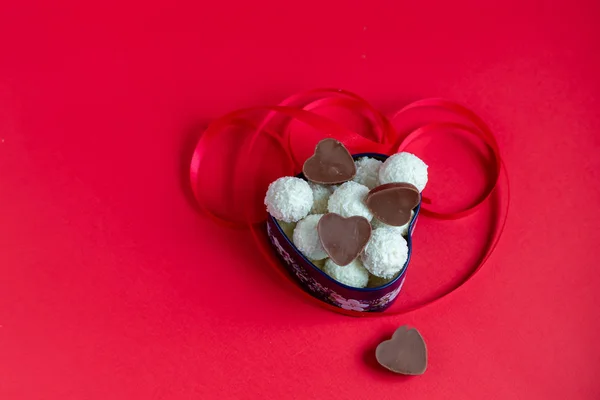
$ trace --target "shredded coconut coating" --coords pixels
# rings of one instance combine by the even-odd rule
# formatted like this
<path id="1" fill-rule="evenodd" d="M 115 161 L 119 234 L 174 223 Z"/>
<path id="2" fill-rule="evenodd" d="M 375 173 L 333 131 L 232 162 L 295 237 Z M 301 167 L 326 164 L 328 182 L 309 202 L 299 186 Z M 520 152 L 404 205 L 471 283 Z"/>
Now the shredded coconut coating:
<path id="1" fill-rule="evenodd" d="M 370 190 L 365 186 L 355 182 L 350 181 L 343 184 L 330 196 L 328 204 L 328 212 L 336 213 L 346 218 L 353 216 L 362 216 L 371 221 L 373 217 L 365 202 L 366 197 Z"/>
<path id="2" fill-rule="evenodd" d="M 403 183 L 409 183 L 417 187 L 420 192 L 425 188 L 428 180 L 428 166 L 420 159 L 411 153 L 403 152 L 391 156 L 385 161 L 379 170 L 379 181 L 381 185 L 394 182 Z"/>
<path id="3" fill-rule="evenodd" d="M 328 201 L 334 189 L 330 186 L 318 184 L 311 182 L 307 182 L 312 190 L 313 194 L 313 205 L 310 214 L 322 214 L 327 213 L 328 207 Z"/>
<path id="4" fill-rule="evenodd" d="M 414 216 L 414 211 L 411 211 L 411 216 L 409 222 L 408 222 L 404 225 L 399 227 L 395 227 L 384 223 L 380 221 L 379 221 L 375 216 L 371 222 L 372 229 L 383 227 L 398 229 L 400 230 L 402 235 L 404 236 L 408 236 L 408 232 L 410 223 L 412 220 Z"/>
<path id="5" fill-rule="evenodd" d="M 283 177 L 278 179 L 270 184 L 264 201 L 268 212 L 277 219 L 286 222 L 296 222 L 305 217 L 309 212 L 313 204 L 313 193 L 307 182 L 299 178 L 291 177 Z"/>
<path id="6" fill-rule="evenodd" d="M 369 279 L 369 273 L 362 264 L 362 262 L 358 258 L 345 266 L 340 266 L 334 263 L 331 259 L 327 259 L 323 268 L 324 272 L 334 279 L 346 285 L 358 288 L 363 288 L 367 286 Z"/>
<path id="7" fill-rule="evenodd" d="M 396 228 L 391 228 L 383 227 L 373 230 L 372 235 L 363 252 L 362 259 L 365 268 L 372 274 L 378 277 L 387 279 L 391 278 L 402 269 L 408 258 L 408 245 L 400 230 Z"/>
<path id="8" fill-rule="evenodd" d="M 328 257 L 320 241 L 317 229 L 317 225 L 323 214 L 319 214 L 315 215 L 309 215 L 297 223 L 293 236 L 293 241 L 296 247 L 310 260 L 320 260 Z"/>
<path id="9" fill-rule="evenodd" d="M 355 162 L 357 172 L 353 180 L 354 181 L 363 185 L 371 189 L 376 188 L 379 184 L 379 170 L 383 162 L 376 159 L 367 157 L 362 157 Z"/>

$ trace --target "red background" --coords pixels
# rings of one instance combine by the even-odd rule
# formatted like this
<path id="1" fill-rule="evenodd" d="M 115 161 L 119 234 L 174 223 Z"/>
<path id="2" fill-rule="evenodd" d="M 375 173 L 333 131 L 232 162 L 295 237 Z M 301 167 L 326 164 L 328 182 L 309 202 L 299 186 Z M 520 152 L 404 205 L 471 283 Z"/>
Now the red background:
<path id="1" fill-rule="evenodd" d="M 0 16 L 0 399 L 164 399 L 217 398 L 600 399 L 600 341 L 600 275 L 598 271 L 600 108 L 598 1 L 505 1 L 492 6 L 478 2 L 328 1 L 280 2 L 261 0 L 234 3 L 107 1 L 92 5 L 87 2 L 1 2 Z M 503 240 L 489 263 L 472 281 L 440 302 L 407 315 L 388 319 L 358 320 L 325 311 L 307 303 L 266 268 L 245 232 L 217 227 L 193 208 L 184 190 L 182 170 L 200 125 L 234 108 L 275 103 L 296 91 L 323 86 L 342 87 L 356 92 L 388 112 L 418 97 L 443 96 L 467 104 L 487 120 L 497 134 L 509 172 L 513 191 L 511 214 Z M 469 220 L 447 224 L 422 218 L 416 232 L 413 271 L 452 271 L 467 264 L 478 233 L 457 235 Z M 429 370 L 422 377 L 402 378 L 377 368 L 372 356 L 375 345 L 403 323 L 418 327 L 430 350 Z M 427 285 L 427 273 L 407 282 L 405 299 Z"/>

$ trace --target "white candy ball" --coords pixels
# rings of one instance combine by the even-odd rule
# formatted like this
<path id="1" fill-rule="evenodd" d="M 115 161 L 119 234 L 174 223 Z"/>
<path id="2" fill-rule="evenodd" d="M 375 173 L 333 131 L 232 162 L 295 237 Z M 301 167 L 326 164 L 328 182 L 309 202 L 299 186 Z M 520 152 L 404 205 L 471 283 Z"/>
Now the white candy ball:
<path id="1" fill-rule="evenodd" d="M 370 221 L 373 217 L 365 203 L 365 199 L 370 190 L 367 187 L 358 183 L 351 181 L 343 183 L 330 197 L 328 204 L 328 212 L 336 213 L 346 218 L 353 216 L 361 216 Z"/>
<path id="2" fill-rule="evenodd" d="M 383 227 L 398 229 L 400 230 L 403 236 L 407 236 L 408 234 L 409 226 L 414 216 L 414 211 L 411 211 L 411 216 L 409 222 L 408 221 L 405 225 L 398 227 L 392 226 L 384 223 L 375 218 L 375 216 L 371 222 L 372 229 Z"/>
<path id="3" fill-rule="evenodd" d="M 322 214 L 327 213 L 328 201 L 334 189 L 332 187 L 314 183 L 312 182 L 307 182 L 312 190 L 313 194 L 313 205 L 310 214 Z"/>
<path id="4" fill-rule="evenodd" d="M 372 189 L 379 185 L 379 170 L 383 162 L 376 159 L 367 157 L 363 157 L 356 161 L 355 162 L 357 172 L 353 180 L 354 181 Z"/>
<path id="5" fill-rule="evenodd" d="M 317 225 L 323 214 L 319 214 L 317 215 L 310 215 L 298 222 L 294 231 L 293 238 L 293 242 L 298 249 L 308 258 L 311 260 L 320 260 L 328 257 L 321 243 L 317 230 Z"/>
<path id="6" fill-rule="evenodd" d="M 403 152 L 391 156 L 385 161 L 379 170 L 379 180 L 380 184 L 384 184 L 397 182 L 402 183 L 409 183 L 417 187 L 420 192 L 425 188 L 428 180 L 428 166 L 420 159 L 411 153 Z"/>
<path id="7" fill-rule="evenodd" d="M 369 279 L 369 273 L 362 264 L 362 262 L 358 258 L 345 266 L 340 266 L 334 263 L 331 259 L 327 259 L 323 268 L 324 272 L 337 281 L 349 286 L 359 288 L 363 288 L 367 286 Z"/>
<path id="8" fill-rule="evenodd" d="M 391 278 L 402 269 L 408 258 L 408 245 L 400 230 L 396 228 L 391 228 L 383 227 L 373 230 L 371 237 L 364 250 L 362 256 L 362 260 L 365 268 L 372 274 L 381 278 Z"/>
<path id="9" fill-rule="evenodd" d="M 267 211 L 274 217 L 285 222 L 296 222 L 305 217 L 309 212 L 313 204 L 313 193 L 307 182 L 301 179 L 293 177 L 282 177 L 271 183 L 269 186 L 264 202 L 267 207 Z"/>

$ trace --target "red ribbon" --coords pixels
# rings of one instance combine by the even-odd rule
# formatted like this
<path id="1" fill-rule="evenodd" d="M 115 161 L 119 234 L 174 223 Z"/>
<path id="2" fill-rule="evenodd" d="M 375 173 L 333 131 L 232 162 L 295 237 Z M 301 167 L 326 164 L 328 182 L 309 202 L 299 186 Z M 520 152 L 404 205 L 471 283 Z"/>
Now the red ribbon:
<path id="1" fill-rule="evenodd" d="M 490 129 L 474 112 L 452 101 L 434 98 L 416 101 L 396 112 L 390 120 L 359 96 L 343 90 L 331 89 L 318 89 L 291 96 L 277 106 L 248 108 L 232 112 L 212 122 L 201 136 L 194 151 L 190 167 L 190 180 L 193 193 L 200 208 L 215 221 L 229 227 L 249 227 L 256 244 L 275 271 L 284 279 L 290 282 L 299 294 L 319 306 L 341 314 L 359 317 L 378 317 L 402 314 L 425 306 L 439 300 L 463 285 L 481 269 L 496 247 L 506 224 L 510 197 L 507 173 L 501 158 L 498 145 Z M 203 159 L 209 150 L 211 141 L 225 130 L 235 126 L 253 129 L 247 148 L 235 168 L 243 168 L 253 161 L 252 151 L 259 136 L 264 133 L 278 142 L 295 172 L 300 171 L 303 161 L 293 145 L 294 131 L 290 129 L 290 123 L 294 120 L 305 124 L 319 131 L 325 137 L 334 137 L 351 149 L 358 149 L 362 152 L 373 152 L 387 154 L 404 151 L 412 142 L 421 137 L 459 131 L 476 136 L 489 150 L 494 163 L 486 170 L 489 182 L 484 193 L 465 208 L 450 212 L 436 211 L 429 199 L 424 198 L 420 211 L 423 215 L 442 220 L 453 220 L 461 218 L 478 210 L 498 188 L 501 171 L 506 178 L 507 199 L 501 222 L 495 226 L 494 234 L 488 243 L 486 253 L 465 280 L 453 288 L 431 300 L 406 309 L 374 313 L 346 310 L 321 301 L 302 290 L 276 259 L 260 226 L 264 220 L 251 215 L 251 207 L 246 207 L 245 220 L 237 220 L 219 215 L 211 210 L 202 195 L 204 188 L 198 182 Z M 402 138 L 390 122 L 410 111 L 423 108 L 442 110 L 462 119 L 464 123 L 439 121 L 420 126 Z M 325 106 L 341 107 L 365 118 L 371 125 L 375 137 L 368 137 L 345 127 L 324 116 L 314 113 L 315 109 Z M 268 112 L 258 124 L 251 117 L 258 111 Z M 233 184 L 239 183 L 235 178 Z M 275 120 L 283 118 L 283 122 Z"/>

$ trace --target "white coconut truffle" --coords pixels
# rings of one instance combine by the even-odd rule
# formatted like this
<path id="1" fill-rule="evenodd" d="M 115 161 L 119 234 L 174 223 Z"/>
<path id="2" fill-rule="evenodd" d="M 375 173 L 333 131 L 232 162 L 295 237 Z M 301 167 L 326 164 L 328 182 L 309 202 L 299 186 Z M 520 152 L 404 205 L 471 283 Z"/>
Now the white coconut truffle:
<path id="1" fill-rule="evenodd" d="M 307 182 L 312 190 L 313 194 L 313 205 L 310 212 L 312 214 L 322 214 L 327 213 L 328 207 L 328 201 L 334 189 L 330 186 L 327 186 L 311 182 Z"/>
<path id="2" fill-rule="evenodd" d="M 383 227 L 373 230 L 371 237 L 364 250 L 362 256 L 362 260 L 365 268 L 372 274 L 381 278 L 391 278 L 402 269 L 408 258 L 408 245 L 400 230 L 396 228 L 391 228 Z"/>
<path id="3" fill-rule="evenodd" d="M 369 279 L 369 273 L 358 258 L 345 266 L 340 266 L 334 263 L 331 259 L 327 259 L 323 268 L 324 272 L 334 279 L 346 285 L 358 288 L 363 288 L 367 286 Z"/>
<path id="4" fill-rule="evenodd" d="M 310 215 L 298 222 L 294 231 L 293 238 L 293 242 L 298 249 L 308 258 L 311 260 L 320 260 L 325 258 L 328 256 L 323 247 L 319 238 L 317 229 L 317 225 L 323 214 L 318 214 L 316 215 Z"/>
<path id="5" fill-rule="evenodd" d="M 296 223 L 288 223 L 283 221 L 277 220 L 277 222 L 286 236 L 290 239 L 294 238 L 293 237 L 293 233 L 296 226 Z"/>
<path id="6" fill-rule="evenodd" d="M 397 182 L 402 183 L 409 183 L 417 187 L 420 192 L 425 188 L 428 180 L 428 166 L 420 159 L 411 153 L 403 152 L 391 156 L 384 162 L 379 170 L 379 180 L 380 184 L 384 184 Z"/>
<path id="7" fill-rule="evenodd" d="M 380 167 L 383 163 L 377 159 L 366 157 L 362 157 L 355 162 L 357 172 L 353 180 L 354 181 L 372 189 L 379 185 L 379 171 Z"/>
<path id="8" fill-rule="evenodd" d="M 270 184 L 264 201 L 268 212 L 277 219 L 286 222 L 296 222 L 305 217 L 309 212 L 313 204 L 313 193 L 307 182 L 301 179 L 293 177 L 283 177 L 278 179 Z"/>
<path id="9" fill-rule="evenodd" d="M 359 216 L 365 217 L 367 220 L 371 221 L 373 217 L 365 202 L 366 197 L 370 190 L 364 185 L 351 181 L 343 183 L 330 197 L 328 204 L 328 212 L 336 213 L 344 217 Z"/>
<path id="10" fill-rule="evenodd" d="M 414 211 L 411 211 L 411 216 L 409 222 L 408 221 L 405 225 L 398 227 L 392 226 L 384 223 L 375 218 L 375 216 L 371 222 L 372 229 L 380 228 L 381 227 L 385 227 L 399 229 L 401 232 L 403 236 L 408 236 L 409 226 L 414 216 Z"/>

